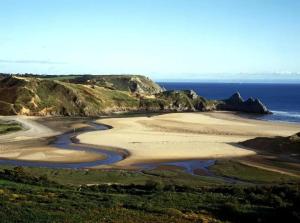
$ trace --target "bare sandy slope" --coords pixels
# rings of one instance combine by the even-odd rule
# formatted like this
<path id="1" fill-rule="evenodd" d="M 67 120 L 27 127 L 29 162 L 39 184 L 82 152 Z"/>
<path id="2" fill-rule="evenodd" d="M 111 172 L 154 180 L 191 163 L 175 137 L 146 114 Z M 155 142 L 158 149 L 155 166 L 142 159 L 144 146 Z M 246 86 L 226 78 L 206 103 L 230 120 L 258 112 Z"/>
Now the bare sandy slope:
<path id="1" fill-rule="evenodd" d="M 85 133 L 78 136 L 78 139 L 83 143 L 122 148 L 127 150 L 132 154 L 128 158 L 118 163 L 117 166 L 127 166 L 136 163 L 157 160 L 185 159 L 210 158 L 236 157 L 256 154 L 252 151 L 238 146 L 235 143 L 258 136 L 291 135 L 298 131 L 300 126 L 289 124 L 274 123 L 243 118 L 224 112 L 216 112 L 214 113 L 179 113 L 148 117 L 111 118 L 98 120 L 98 122 L 113 126 L 111 130 Z"/>
<path id="2" fill-rule="evenodd" d="M 36 117 L 20 116 L 0 116 L 0 120 L 14 120 L 20 122 L 24 126 L 24 130 L 23 130 L 8 134 L 0 135 L 0 158 L 19 160 L 41 161 L 54 162 L 84 162 L 97 160 L 105 158 L 101 154 L 88 153 L 83 151 L 67 150 L 57 148 L 45 145 L 46 143 L 41 139 L 61 134 L 61 132 L 56 131 L 41 124 L 36 121 L 38 118 Z"/>

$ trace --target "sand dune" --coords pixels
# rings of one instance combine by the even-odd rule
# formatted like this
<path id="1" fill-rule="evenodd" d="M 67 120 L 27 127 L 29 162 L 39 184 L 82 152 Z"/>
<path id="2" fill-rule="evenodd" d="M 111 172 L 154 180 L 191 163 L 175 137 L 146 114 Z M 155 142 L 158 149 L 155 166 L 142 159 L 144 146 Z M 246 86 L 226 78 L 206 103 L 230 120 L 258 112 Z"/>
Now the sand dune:
<path id="1" fill-rule="evenodd" d="M 290 135 L 300 130 L 298 125 L 275 123 L 241 118 L 230 113 L 222 112 L 214 113 L 179 113 L 167 114 L 150 117 L 138 117 L 99 119 L 98 122 L 113 126 L 111 130 L 85 133 L 78 136 L 78 139 L 83 143 L 122 148 L 128 150 L 131 155 L 126 159 L 116 164 L 119 166 L 126 166 L 136 163 L 157 160 L 209 158 L 237 157 L 242 156 L 254 155 L 256 153 L 248 149 L 240 147 L 235 143 L 258 136 Z"/>

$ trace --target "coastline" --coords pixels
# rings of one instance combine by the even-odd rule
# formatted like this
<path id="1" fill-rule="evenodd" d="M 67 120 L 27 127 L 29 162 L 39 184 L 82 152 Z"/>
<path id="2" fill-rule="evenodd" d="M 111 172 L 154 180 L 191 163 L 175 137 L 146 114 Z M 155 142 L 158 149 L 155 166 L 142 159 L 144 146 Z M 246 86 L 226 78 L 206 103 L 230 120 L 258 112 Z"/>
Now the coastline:
<path id="1" fill-rule="evenodd" d="M 185 161 L 202 160 L 240 158 L 254 156 L 257 152 L 251 149 L 245 148 L 238 144 L 240 141 L 258 136 L 265 136 L 288 135 L 294 131 L 299 131 L 300 126 L 296 124 L 271 122 L 262 120 L 252 119 L 248 114 L 233 112 L 194 112 L 190 113 L 182 112 L 176 113 L 164 113 L 160 114 L 154 113 L 134 114 L 109 117 L 102 117 L 96 121 L 107 128 L 107 130 L 101 131 L 95 131 L 84 133 L 80 133 L 75 137 L 69 139 L 74 143 L 80 143 L 80 146 L 94 147 L 95 149 L 113 151 L 119 154 L 124 160 L 107 165 L 94 166 L 88 168 L 127 169 L 139 169 L 138 164 L 150 164 Z M 21 147 L 17 149 L 17 153 L 13 154 L 14 150 L 9 149 L 10 156 L 3 156 L 3 150 L 0 155 L 4 159 L 38 162 L 61 163 L 72 163 L 91 162 L 101 159 L 105 159 L 104 155 L 87 152 L 61 149 L 56 147 L 49 146 L 51 140 L 57 136 L 49 135 L 48 137 L 44 137 L 44 141 L 38 140 L 32 140 L 36 143 L 30 143 L 24 147 L 34 146 L 33 150 Z M 46 126 L 56 133 L 67 132 L 72 132 L 72 129 L 75 125 L 77 130 L 88 127 L 87 122 L 93 120 L 89 118 L 62 118 L 50 117 L 52 118 L 24 117 L 27 119 L 35 119 L 37 122 Z M 134 136 L 135 142 L 127 144 L 115 137 L 114 132 L 129 127 L 125 120 L 138 120 L 138 124 L 143 126 L 147 129 L 139 129 L 129 128 L 129 137 Z M 154 134 L 158 137 L 164 134 L 167 139 L 162 146 L 151 151 L 151 141 L 147 142 L 147 150 L 144 149 L 145 144 L 137 142 L 139 138 L 143 138 L 143 134 Z M 172 152 L 173 140 L 178 141 L 182 136 L 185 138 L 192 138 L 195 142 L 186 142 L 186 146 L 191 147 L 188 149 L 183 146 L 176 147 Z M 27 158 L 18 157 L 20 151 L 28 154 Z M 48 152 L 53 153 L 59 152 L 60 157 L 47 155 Z M 264 130 L 261 134 L 261 129 L 264 125 L 271 129 Z M 112 139 L 114 142 L 102 140 L 103 136 L 107 140 Z M 156 146 L 154 139 L 152 146 Z M 249 132 L 248 126 L 253 129 Z M 95 135 L 98 141 L 93 138 Z M 123 135 L 128 134 L 124 131 Z M 173 135 L 170 139 L 169 134 Z M 133 122 L 128 124 L 137 124 Z M 207 148 L 198 148 L 207 146 Z M 49 119 L 53 119 L 50 123 Z M 56 125 L 56 129 L 52 128 Z M 145 152 L 143 156 L 140 155 Z"/>

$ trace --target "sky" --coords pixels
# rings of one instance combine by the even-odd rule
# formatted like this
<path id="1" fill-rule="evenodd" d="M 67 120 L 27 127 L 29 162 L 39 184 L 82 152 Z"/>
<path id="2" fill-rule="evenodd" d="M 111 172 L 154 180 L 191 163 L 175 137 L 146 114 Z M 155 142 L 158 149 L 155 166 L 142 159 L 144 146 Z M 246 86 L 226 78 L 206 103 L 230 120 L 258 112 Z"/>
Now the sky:
<path id="1" fill-rule="evenodd" d="M 226 81 L 293 82 L 300 82 L 300 0 L 294 0 L 112 0 L 0 0 L 0 72 L 17 73 L 70 74 L 126 74 L 130 73 L 143 74 L 160 81 L 167 80 L 191 81 L 196 80 Z"/>

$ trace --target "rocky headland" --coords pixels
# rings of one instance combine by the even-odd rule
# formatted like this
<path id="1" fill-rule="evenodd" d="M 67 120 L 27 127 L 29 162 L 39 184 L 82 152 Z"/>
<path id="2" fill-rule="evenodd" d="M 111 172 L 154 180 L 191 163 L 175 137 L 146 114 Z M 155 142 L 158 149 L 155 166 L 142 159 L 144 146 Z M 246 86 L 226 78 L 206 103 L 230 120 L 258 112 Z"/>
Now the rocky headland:
<path id="1" fill-rule="evenodd" d="M 221 100 L 216 106 L 218 110 L 238 111 L 243 112 L 251 113 L 264 114 L 269 114 L 271 113 L 263 103 L 258 99 L 254 99 L 251 97 L 246 100 L 243 99 L 239 92 L 234 93 L 229 99 Z"/>
<path id="2" fill-rule="evenodd" d="M 198 95 L 194 90 L 166 90 L 145 76 L 139 75 L 60 75 L 12 75 L 2 74 L 0 77 L 0 115 L 18 115 L 57 116 L 96 116 L 120 112 L 168 112 L 201 111 L 212 111 L 216 110 L 235 111 L 263 114 L 271 113 L 260 100 L 250 98 L 244 101 L 238 92 L 228 99 L 219 101 L 215 100 L 210 100 Z"/>

